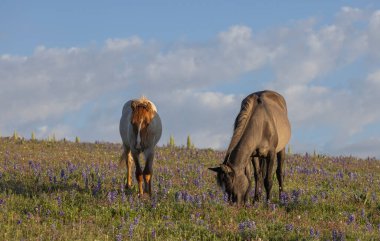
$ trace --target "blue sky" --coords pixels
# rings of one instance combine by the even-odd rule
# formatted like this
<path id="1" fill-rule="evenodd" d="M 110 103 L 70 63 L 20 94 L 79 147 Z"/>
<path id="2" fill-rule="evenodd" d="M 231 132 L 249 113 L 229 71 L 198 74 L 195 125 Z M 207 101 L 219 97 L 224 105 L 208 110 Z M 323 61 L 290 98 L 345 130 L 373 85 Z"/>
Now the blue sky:
<path id="1" fill-rule="evenodd" d="M 297 152 L 314 151 L 333 155 L 380 156 L 380 111 L 375 104 L 380 102 L 380 3 L 376 1 L 63 1 L 5 1 L 0 2 L 0 127 L 1 136 L 11 135 L 15 129 L 27 138 L 33 130 L 40 139 L 52 135 L 73 139 L 78 135 L 83 140 L 120 142 L 118 126 L 122 106 L 127 100 L 144 94 L 155 102 L 164 122 L 164 132 L 160 144 L 166 144 L 171 133 L 179 144 L 185 144 L 187 134 L 191 136 L 196 146 L 223 149 L 228 145 L 232 132 L 232 125 L 243 98 L 252 92 L 264 89 L 273 89 L 283 94 L 287 101 L 293 131 L 291 142 L 292 149 Z"/>

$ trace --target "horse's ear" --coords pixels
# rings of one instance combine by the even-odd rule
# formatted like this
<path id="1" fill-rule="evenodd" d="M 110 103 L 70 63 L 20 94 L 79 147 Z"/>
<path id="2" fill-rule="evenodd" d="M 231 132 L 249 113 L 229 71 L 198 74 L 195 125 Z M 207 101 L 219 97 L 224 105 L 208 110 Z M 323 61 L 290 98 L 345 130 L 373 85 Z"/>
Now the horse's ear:
<path id="1" fill-rule="evenodd" d="M 221 167 L 214 167 L 210 168 L 207 168 L 210 170 L 218 173 L 222 171 Z"/>
<path id="2" fill-rule="evenodd" d="M 223 164 L 221 164 L 220 167 L 223 172 L 229 174 L 227 173 L 232 173 L 233 172 L 232 168 L 227 165 Z"/>

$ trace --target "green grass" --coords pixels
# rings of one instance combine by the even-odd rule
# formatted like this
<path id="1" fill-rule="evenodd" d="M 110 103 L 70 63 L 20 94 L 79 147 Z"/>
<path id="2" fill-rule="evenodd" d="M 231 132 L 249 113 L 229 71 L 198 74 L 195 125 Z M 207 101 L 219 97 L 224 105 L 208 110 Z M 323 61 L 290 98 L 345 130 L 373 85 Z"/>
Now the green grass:
<path id="1" fill-rule="evenodd" d="M 122 147 L 116 144 L 57 142 L 0 138 L 0 240 L 204 240 L 380 240 L 380 161 L 347 157 L 338 157 L 299 155 L 288 155 L 286 161 L 286 175 L 285 184 L 286 192 L 280 201 L 278 197 L 278 185 L 275 179 L 272 202 L 268 204 L 261 202 L 239 208 L 225 203 L 223 194 L 216 185 L 215 175 L 206 169 L 222 162 L 224 153 L 211 150 L 206 150 L 166 147 L 157 148 L 154 166 L 153 185 L 154 192 L 151 198 L 146 197 L 138 198 L 136 184 L 133 190 L 124 190 L 125 176 L 125 164 L 119 162 Z"/>

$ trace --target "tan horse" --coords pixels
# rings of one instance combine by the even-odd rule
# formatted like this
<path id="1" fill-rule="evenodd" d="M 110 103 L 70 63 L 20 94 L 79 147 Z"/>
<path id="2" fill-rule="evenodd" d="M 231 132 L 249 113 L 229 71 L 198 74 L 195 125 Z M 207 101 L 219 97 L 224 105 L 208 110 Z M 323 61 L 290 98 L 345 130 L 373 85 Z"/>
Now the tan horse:
<path id="1" fill-rule="evenodd" d="M 162 127 L 161 120 L 157 112 L 157 108 L 151 101 L 144 97 L 139 99 L 131 100 L 126 103 L 123 108 L 119 129 L 123 144 L 123 149 L 122 160 L 126 159 L 127 171 L 127 188 L 132 188 L 132 165 L 134 160 L 136 171 L 135 173 L 139 188 L 139 193 L 141 196 L 144 192 L 143 187 L 143 180 L 145 183 L 145 192 L 151 194 L 151 182 L 153 171 L 154 148 L 160 139 L 162 132 Z M 141 153 L 144 155 L 146 161 L 144 169 L 143 171 L 140 165 L 139 158 Z"/>
<path id="2" fill-rule="evenodd" d="M 275 161 L 277 156 L 277 178 L 279 182 L 279 192 L 283 191 L 285 148 L 290 139 L 291 133 L 291 129 L 287 114 L 287 109 L 285 99 L 279 94 L 273 91 L 267 90 L 253 93 L 246 97 L 242 102 L 240 111 L 235 121 L 234 131 L 224 162 L 218 167 L 210 168 L 210 170 L 217 172 L 217 179 L 218 183 L 227 193 L 232 202 L 236 202 L 240 204 L 247 201 L 251 177 L 249 176 L 250 168 L 249 161 L 252 161 L 254 169 L 255 185 L 255 200 L 259 200 L 261 193 L 262 179 L 264 176 L 264 183 L 267 196 L 267 200 L 269 200 L 272 186 L 272 173 Z"/>

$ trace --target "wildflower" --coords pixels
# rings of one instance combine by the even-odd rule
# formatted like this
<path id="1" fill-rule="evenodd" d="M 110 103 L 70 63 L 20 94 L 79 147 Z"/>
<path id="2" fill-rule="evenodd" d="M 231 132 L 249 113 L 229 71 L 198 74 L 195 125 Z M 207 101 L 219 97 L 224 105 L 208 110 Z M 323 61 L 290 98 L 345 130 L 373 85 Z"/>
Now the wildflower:
<path id="1" fill-rule="evenodd" d="M 156 232 L 154 228 L 152 231 L 152 239 L 156 239 Z"/>
<path id="2" fill-rule="evenodd" d="M 368 232 L 372 232 L 373 230 L 372 224 L 368 222 L 366 225 L 366 228 Z"/>
<path id="3" fill-rule="evenodd" d="M 6 203 L 5 202 L 3 199 L 0 199 L 0 206 Z"/>
<path id="4" fill-rule="evenodd" d="M 345 238 L 343 233 L 339 231 L 333 230 L 332 236 L 332 240 L 335 241 L 344 241 L 345 239 Z"/>
<path id="5" fill-rule="evenodd" d="M 121 235 L 120 233 L 115 236 L 116 241 L 122 241 L 123 239 L 122 233 Z"/>
<path id="6" fill-rule="evenodd" d="M 276 204 L 270 204 L 270 209 L 273 211 L 275 211 L 277 207 Z"/>
<path id="7" fill-rule="evenodd" d="M 229 203 L 229 198 L 227 193 L 224 193 L 223 196 L 223 201 L 227 203 L 228 201 Z"/>
<path id="8" fill-rule="evenodd" d="M 244 230 L 249 230 L 256 229 L 256 225 L 254 221 L 246 220 L 248 221 L 245 221 L 241 223 L 239 223 L 238 227 L 241 232 L 246 231 Z"/>
<path id="9" fill-rule="evenodd" d="M 19 225 L 23 222 L 22 221 L 20 218 L 17 222 L 17 225 Z"/>
<path id="10" fill-rule="evenodd" d="M 347 224 L 350 224 L 354 222 L 355 220 L 355 216 L 352 214 L 350 214 L 347 221 Z"/>
<path id="11" fill-rule="evenodd" d="M 111 204 L 115 201 L 117 194 L 117 192 L 115 191 L 111 191 L 107 193 L 109 194 L 107 195 L 109 203 L 111 203 Z"/>
<path id="12" fill-rule="evenodd" d="M 130 224 L 129 231 L 129 236 L 132 240 L 134 228 L 133 224 Z"/>
<path id="13" fill-rule="evenodd" d="M 293 231 L 294 228 L 292 224 L 287 224 L 285 227 L 287 232 L 288 231 L 290 231 L 288 232 Z"/>
<path id="14" fill-rule="evenodd" d="M 61 169 L 60 175 L 61 179 L 61 180 L 65 179 L 65 173 L 64 169 Z"/>
<path id="15" fill-rule="evenodd" d="M 280 197 L 280 204 L 283 205 L 287 205 L 289 201 L 289 198 L 287 193 L 285 192 L 281 192 Z"/>
<path id="16" fill-rule="evenodd" d="M 299 200 L 300 194 L 301 196 L 301 191 L 299 190 L 293 190 L 292 193 L 292 198 L 293 202 L 296 202 L 296 204 Z"/>
<path id="17" fill-rule="evenodd" d="M 56 198 L 58 206 L 61 206 L 62 204 L 62 200 L 60 196 L 59 196 Z"/>
<path id="18" fill-rule="evenodd" d="M 135 217 L 134 221 L 134 225 L 138 225 L 139 221 L 139 217 Z"/>
<path id="19" fill-rule="evenodd" d="M 362 218 L 365 218 L 366 214 L 365 215 L 365 211 L 364 207 L 361 211 L 361 214 Z"/>
<path id="20" fill-rule="evenodd" d="M 314 237 L 315 233 L 315 232 L 314 228 L 310 228 L 309 234 L 310 232 L 310 237 Z"/>

